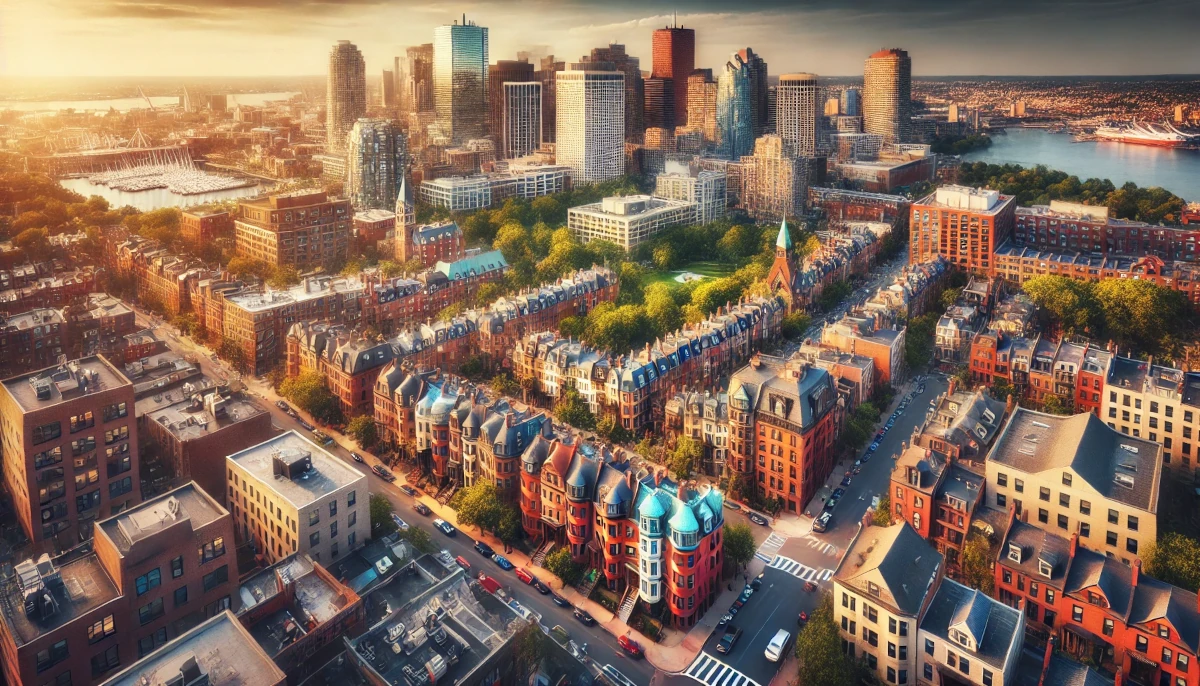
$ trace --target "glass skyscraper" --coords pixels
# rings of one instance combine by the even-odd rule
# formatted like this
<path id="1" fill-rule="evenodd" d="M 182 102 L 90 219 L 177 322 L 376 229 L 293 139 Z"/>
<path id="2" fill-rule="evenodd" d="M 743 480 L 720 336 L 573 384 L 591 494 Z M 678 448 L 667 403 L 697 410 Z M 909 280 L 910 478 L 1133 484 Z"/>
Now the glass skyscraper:
<path id="1" fill-rule="evenodd" d="M 408 159 L 407 137 L 396 122 L 388 119 L 361 118 L 356 121 L 349 134 L 348 157 L 345 190 L 346 194 L 356 209 L 392 209 L 401 190 Z"/>
<path id="2" fill-rule="evenodd" d="M 750 68 L 736 53 L 722 70 L 717 83 L 716 122 L 719 149 L 723 158 L 736 161 L 752 152 L 754 145 L 754 111 L 752 107 L 752 77 Z"/>
<path id="3" fill-rule="evenodd" d="M 340 40 L 330 52 L 327 92 L 326 126 L 327 130 L 326 151 L 334 156 L 343 153 L 346 147 L 346 136 L 357 119 L 366 114 L 365 62 L 359 49 L 348 40 Z"/>
<path id="4" fill-rule="evenodd" d="M 456 145 L 471 139 L 486 137 L 488 125 L 487 82 L 489 56 L 488 29 L 466 21 L 435 28 L 433 47 L 433 91 L 437 125 L 443 135 Z"/>

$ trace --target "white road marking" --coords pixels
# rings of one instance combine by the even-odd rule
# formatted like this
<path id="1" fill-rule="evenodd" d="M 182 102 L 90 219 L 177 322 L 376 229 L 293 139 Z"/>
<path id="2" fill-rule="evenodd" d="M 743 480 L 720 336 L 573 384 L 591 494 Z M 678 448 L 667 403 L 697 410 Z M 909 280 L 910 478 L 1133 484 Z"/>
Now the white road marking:
<path id="1" fill-rule="evenodd" d="M 707 686 L 762 686 L 744 674 L 706 653 L 701 652 L 690 666 L 685 670 L 684 674 Z"/>

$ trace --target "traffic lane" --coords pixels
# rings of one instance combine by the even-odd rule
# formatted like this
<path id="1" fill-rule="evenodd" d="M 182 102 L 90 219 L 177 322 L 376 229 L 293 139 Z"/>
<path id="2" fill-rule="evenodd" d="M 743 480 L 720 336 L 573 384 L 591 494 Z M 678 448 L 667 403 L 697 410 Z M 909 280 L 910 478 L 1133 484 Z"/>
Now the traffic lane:
<path id="1" fill-rule="evenodd" d="M 803 592 L 803 582 L 794 576 L 772 567 L 764 570 L 763 585 L 736 614 L 730 624 L 743 630 L 731 653 L 723 654 L 716 650 L 728 627 L 717 627 L 706 642 L 703 650 L 714 658 L 736 669 L 764 686 L 769 684 L 783 662 L 773 663 L 765 658 L 766 647 L 779 629 L 788 630 L 793 646 L 798 627 L 797 622 L 800 611 L 811 611 L 816 605 L 816 594 Z M 713 607 L 710 612 L 726 612 L 723 608 Z"/>
<path id="2" fill-rule="evenodd" d="M 648 685 L 655 669 L 644 659 L 629 659 L 613 637 L 598 623 L 589 627 L 574 617 L 572 609 L 557 606 L 549 595 L 542 595 L 516 578 L 515 571 L 506 571 L 474 550 L 474 539 L 461 529 L 455 536 L 448 536 L 432 526 L 433 515 L 426 517 L 413 510 L 415 500 L 400 493 L 395 488 L 380 481 L 372 484 L 372 493 L 381 493 L 388 498 L 397 514 L 409 525 L 422 528 L 430 535 L 436 548 L 447 550 L 454 557 L 462 557 L 472 565 L 471 573 L 476 574 L 481 571 L 494 578 L 521 604 L 542 616 L 542 623 L 548 627 L 562 625 L 577 644 L 588 643 L 588 651 L 593 660 L 600 664 L 612 663 L 619 670 L 638 684 Z"/>

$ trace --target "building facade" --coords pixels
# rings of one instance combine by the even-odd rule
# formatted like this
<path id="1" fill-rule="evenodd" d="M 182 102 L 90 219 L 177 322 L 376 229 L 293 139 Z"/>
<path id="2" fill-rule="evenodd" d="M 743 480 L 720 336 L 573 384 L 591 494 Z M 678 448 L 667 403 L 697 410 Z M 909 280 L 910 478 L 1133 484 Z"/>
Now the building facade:
<path id="1" fill-rule="evenodd" d="M 326 151 L 333 155 L 343 154 L 347 146 L 347 137 L 356 121 L 366 114 L 367 101 L 366 92 L 365 63 L 359 48 L 349 41 L 341 40 L 330 51 L 326 106 Z"/>
<path id="2" fill-rule="evenodd" d="M 318 266 L 328 266 L 339 260 L 348 258 L 352 232 L 353 214 L 349 200 L 329 198 L 324 192 L 303 191 L 289 194 L 269 196 L 239 203 L 239 215 L 235 225 L 237 255 L 261 260 L 272 266 L 289 266 L 302 269 Z"/>
<path id="3" fill-rule="evenodd" d="M 556 163 L 571 168 L 573 180 L 578 183 L 594 183 L 616 178 L 624 173 L 625 87 L 623 73 L 615 71 L 592 71 L 585 65 L 571 65 L 573 69 L 557 72 L 555 80 Z"/>
<path id="4" fill-rule="evenodd" d="M 912 68 L 911 59 L 906 51 L 894 48 L 877 51 L 867 58 L 864 71 L 864 87 L 862 93 L 863 132 L 884 136 L 885 143 L 909 143 L 912 138 L 912 116 L 911 93 Z"/>
<path id="5" fill-rule="evenodd" d="M 943 186 L 930 195 L 912 204 L 910 227 L 910 264 L 920 263 L 939 255 L 958 267 L 976 274 L 987 276 L 997 273 L 998 257 L 994 254 L 999 246 L 1007 241 L 1013 230 L 1015 213 L 1015 197 L 1002 195 L 995 191 L 977 189 L 961 186 Z"/>
<path id="6" fill-rule="evenodd" d="M 432 83 L 433 107 L 436 114 L 436 123 L 442 136 L 455 145 L 474 139 L 482 138 L 487 134 L 488 114 L 487 86 L 488 82 L 489 48 L 488 29 L 466 21 L 464 16 L 464 22 L 435 27 L 432 55 Z"/>
<path id="7" fill-rule="evenodd" d="M 362 118 L 356 121 L 349 132 L 347 170 L 345 192 L 351 203 L 358 209 L 392 209 L 401 189 L 408 164 L 407 136 L 394 120 Z"/>
<path id="8" fill-rule="evenodd" d="M 698 168 L 686 167 L 679 169 L 672 165 L 668 165 L 668 172 L 657 176 L 654 196 L 660 198 L 694 203 L 697 208 L 695 222 L 703 224 L 715 221 L 725 216 L 728 202 L 726 176 L 723 172 L 702 170 Z"/>
<path id="9" fill-rule="evenodd" d="M 698 206 L 692 202 L 661 199 L 653 196 L 636 195 L 604 198 L 601 202 L 569 208 L 567 227 L 584 243 L 594 240 L 607 240 L 628 249 L 650 239 L 664 229 L 673 226 L 691 223 L 696 220 Z"/>
<path id="10" fill-rule="evenodd" d="M 665 100 L 659 105 L 663 111 L 655 113 L 659 121 L 671 121 L 673 126 L 686 126 L 688 122 L 686 81 L 695 69 L 695 31 L 684 27 L 674 26 L 655 30 L 652 35 L 652 65 L 651 78 L 671 81 L 670 100 Z"/>
<path id="11" fill-rule="evenodd" d="M 507 82 L 502 85 L 501 118 L 500 125 L 500 143 L 504 157 L 509 159 L 527 156 L 540 149 L 542 142 L 542 83 L 535 81 L 523 81 L 521 82 Z"/>
<path id="12" fill-rule="evenodd" d="M 790 156 L 814 157 L 818 152 L 818 146 L 821 132 L 820 125 L 824 118 L 821 109 L 823 103 L 822 90 L 815 74 L 800 73 L 781 75 L 776 91 L 776 132 L 783 140 L 785 151 Z"/>

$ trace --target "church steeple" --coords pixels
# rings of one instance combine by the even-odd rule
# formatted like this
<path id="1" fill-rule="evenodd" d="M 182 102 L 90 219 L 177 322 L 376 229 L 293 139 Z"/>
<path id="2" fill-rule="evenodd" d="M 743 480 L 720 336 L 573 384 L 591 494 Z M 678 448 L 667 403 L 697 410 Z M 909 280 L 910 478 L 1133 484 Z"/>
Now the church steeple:
<path id="1" fill-rule="evenodd" d="M 785 218 L 781 223 L 780 229 L 776 241 L 775 258 L 767 278 L 767 282 L 770 288 L 775 291 L 784 291 L 793 296 L 788 299 L 789 305 L 789 312 L 794 305 L 795 295 L 798 284 L 799 266 L 796 262 L 793 249 L 794 245 Z"/>
<path id="2" fill-rule="evenodd" d="M 406 175 L 402 179 L 395 207 L 396 221 L 394 232 L 394 256 L 396 260 L 402 263 L 412 257 L 412 232 L 415 225 L 415 205 Z"/>
<path id="3" fill-rule="evenodd" d="M 791 252 L 794 244 L 793 243 L 787 223 L 785 218 L 781 223 L 780 229 L 776 241 L 776 252 L 778 256 L 787 257 Z"/>

